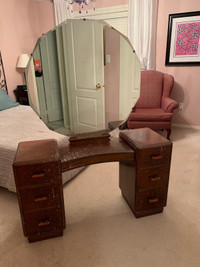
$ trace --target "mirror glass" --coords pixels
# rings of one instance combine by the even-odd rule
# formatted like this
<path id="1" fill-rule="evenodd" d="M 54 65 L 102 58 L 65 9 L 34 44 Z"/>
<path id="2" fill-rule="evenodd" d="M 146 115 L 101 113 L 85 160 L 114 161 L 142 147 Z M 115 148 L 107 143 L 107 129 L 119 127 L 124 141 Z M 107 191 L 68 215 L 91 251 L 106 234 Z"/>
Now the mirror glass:
<path id="1" fill-rule="evenodd" d="M 28 65 L 26 69 L 26 76 L 29 101 L 33 109 L 49 128 L 58 132 L 65 134 L 74 134 L 101 130 L 108 128 L 108 122 L 126 120 L 136 102 L 139 97 L 140 91 L 140 63 L 128 39 L 123 35 L 103 21 L 97 20 L 79 20 L 67 20 L 39 38 L 35 46 Z"/>

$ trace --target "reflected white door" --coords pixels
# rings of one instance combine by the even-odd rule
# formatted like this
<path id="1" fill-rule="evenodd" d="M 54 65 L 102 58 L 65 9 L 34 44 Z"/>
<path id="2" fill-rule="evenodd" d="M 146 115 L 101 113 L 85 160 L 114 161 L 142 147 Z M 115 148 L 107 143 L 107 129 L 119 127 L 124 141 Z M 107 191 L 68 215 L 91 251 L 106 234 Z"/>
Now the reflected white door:
<path id="1" fill-rule="evenodd" d="M 67 67 L 66 72 L 69 102 L 71 127 L 73 133 L 88 132 L 98 130 L 105 129 L 105 115 L 104 92 L 104 73 L 103 34 L 103 27 L 99 22 L 91 21 L 79 21 L 77 20 L 66 24 L 63 31 L 64 37 L 63 39 L 68 41 L 64 44 L 65 62 Z"/>

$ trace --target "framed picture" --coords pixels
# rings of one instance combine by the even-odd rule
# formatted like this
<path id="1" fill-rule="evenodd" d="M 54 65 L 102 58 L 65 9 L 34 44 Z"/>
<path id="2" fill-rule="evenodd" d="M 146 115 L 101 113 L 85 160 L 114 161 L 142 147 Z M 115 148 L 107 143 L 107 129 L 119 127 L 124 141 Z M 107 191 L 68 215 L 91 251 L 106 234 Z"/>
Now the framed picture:
<path id="1" fill-rule="evenodd" d="M 165 65 L 174 65 L 191 66 L 200 65 L 200 10 L 195 12 L 191 12 L 174 14 L 169 14 L 168 32 L 167 41 L 166 56 Z"/>

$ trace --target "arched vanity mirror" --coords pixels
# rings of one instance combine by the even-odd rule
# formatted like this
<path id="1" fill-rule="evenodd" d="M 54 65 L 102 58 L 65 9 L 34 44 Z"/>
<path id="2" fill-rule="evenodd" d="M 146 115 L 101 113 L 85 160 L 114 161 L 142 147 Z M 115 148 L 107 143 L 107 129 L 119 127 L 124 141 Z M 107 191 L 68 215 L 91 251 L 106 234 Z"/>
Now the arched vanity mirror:
<path id="1" fill-rule="evenodd" d="M 107 122 L 112 121 L 125 120 L 139 97 L 140 91 L 140 63 L 128 39 L 123 35 L 103 21 L 82 19 L 84 20 L 67 20 L 39 38 L 33 52 L 26 71 L 28 93 L 31 106 L 46 124 L 49 128 L 62 133 L 74 134 L 101 130 L 109 127 Z"/>

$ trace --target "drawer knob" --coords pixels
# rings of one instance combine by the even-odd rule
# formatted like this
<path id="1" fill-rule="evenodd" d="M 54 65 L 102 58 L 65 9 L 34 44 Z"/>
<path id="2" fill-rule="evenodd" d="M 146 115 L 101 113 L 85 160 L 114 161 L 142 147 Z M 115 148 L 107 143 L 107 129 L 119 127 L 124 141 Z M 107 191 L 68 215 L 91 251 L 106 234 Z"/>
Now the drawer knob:
<path id="1" fill-rule="evenodd" d="M 154 160 L 162 159 L 162 155 L 153 155 L 150 157 Z"/>
<path id="2" fill-rule="evenodd" d="M 152 182 L 159 181 L 161 178 L 159 176 L 155 175 L 156 176 L 150 176 L 150 181 Z"/>
<path id="3" fill-rule="evenodd" d="M 38 223 L 38 226 L 41 227 L 46 226 L 50 224 L 50 221 L 48 220 L 44 221 L 42 221 Z"/>
<path id="4" fill-rule="evenodd" d="M 47 196 L 40 196 L 42 197 L 37 197 L 35 198 L 35 202 L 42 202 L 47 200 Z"/>
<path id="5" fill-rule="evenodd" d="M 159 201 L 159 199 L 157 198 L 150 198 L 149 201 L 149 203 L 155 203 Z"/>
<path id="6" fill-rule="evenodd" d="M 46 175 L 44 173 L 40 173 L 38 174 L 34 174 L 33 173 L 32 178 L 37 179 L 38 178 L 42 178 Z"/>

